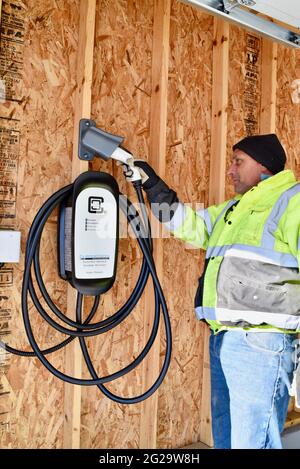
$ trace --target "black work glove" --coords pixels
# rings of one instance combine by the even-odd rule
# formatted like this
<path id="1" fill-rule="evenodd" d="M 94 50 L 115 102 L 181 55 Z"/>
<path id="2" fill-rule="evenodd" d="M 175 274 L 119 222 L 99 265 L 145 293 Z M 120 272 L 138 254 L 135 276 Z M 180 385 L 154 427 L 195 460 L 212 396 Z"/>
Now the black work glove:
<path id="1" fill-rule="evenodd" d="M 139 168 L 142 179 L 142 185 L 144 190 L 147 191 L 147 190 L 152 188 L 160 179 L 159 177 L 154 170 L 145 160 L 135 159 L 133 164 Z"/>
<path id="2" fill-rule="evenodd" d="M 162 222 L 169 222 L 172 218 L 178 205 L 179 200 L 175 191 L 169 188 L 167 184 L 159 177 L 151 166 L 145 160 L 134 160 L 134 165 L 138 167 L 140 171 L 142 179 L 142 186 L 146 193 L 151 206 L 152 211 L 156 217 Z"/>

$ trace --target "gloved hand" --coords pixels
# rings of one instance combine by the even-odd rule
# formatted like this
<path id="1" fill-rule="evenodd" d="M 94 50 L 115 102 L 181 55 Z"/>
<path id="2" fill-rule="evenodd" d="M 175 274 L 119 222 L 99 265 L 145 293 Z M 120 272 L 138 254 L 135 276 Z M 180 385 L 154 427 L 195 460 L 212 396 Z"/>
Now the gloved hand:
<path id="1" fill-rule="evenodd" d="M 176 192 L 170 188 L 168 186 L 156 173 L 150 165 L 144 160 L 140 160 L 134 160 L 134 164 L 139 170 L 141 174 L 143 188 L 145 191 L 153 213 L 161 222 L 166 222 L 170 221 L 174 214 L 179 202 Z"/>
<path id="2" fill-rule="evenodd" d="M 158 183 L 161 178 L 157 175 L 152 167 L 144 160 L 139 159 L 135 159 L 134 161 L 134 165 L 139 168 L 140 173 L 142 178 L 142 183 L 144 190 L 146 190 L 151 189 L 154 185 Z"/>

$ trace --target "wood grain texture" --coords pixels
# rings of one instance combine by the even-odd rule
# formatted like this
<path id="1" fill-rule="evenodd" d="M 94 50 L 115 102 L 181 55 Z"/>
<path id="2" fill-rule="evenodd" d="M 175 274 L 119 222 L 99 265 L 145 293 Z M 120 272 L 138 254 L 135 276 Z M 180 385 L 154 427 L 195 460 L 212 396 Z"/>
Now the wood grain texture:
<path id="1" fill-rule="evenodd" d="M 261 94 L 261 39 L 252 33 L 235 26 L 230 25 L 229 58 L 229 79 L 227 119 L 227 152 L 226 173 L 232 160 L 232 146 L 244 137 L 253 133 L 259 133 L 260 123 L 260 114 L 261 106 L 260 102 Z M 225 191 L 225 200 L 234 197 L 234 192 L 231 180 L 226 174 Z"/>
<path id="2" fill-rule="evenodd" d="M 83 172 L 88 170 L 88 163 L 79 159 L 78 154 L 79 122 L 81 118 L 90 118 L 93 70 L 94 35 L 95 31 L 96 5 L 96 0 L 80 0 L 79 23 L 79 31 L 77 55 L 76 91 L 75 95 L 74 110 L 73 146 L 72 159 L 72 181 Z M 81 414 L 81 386 L 65 383 L 64 398 L 64 448 L 69 449 L 80 449 Z M 78 340 L 76 339 L 66 348 L 65 355 L 65 366 L 66 374 L 80 378 L 82 374 L 82 351 Z M 74 288 L 68 285 L 67 300 L 67 314 L 72 320 L 76 320 L 76 303 L 77 293 Z"/>
<path id="3" fill-rule="evenodd" d="M 256 61 L 258 68 L 251 70 L 259 75 L 246 77 L 247 55 L 247 32 L 230 25 L 229 51 L 228 104 L 226 108 L 226 74 L 222 75 L 221 85 L 213 85 L 213 18 L 191 7 L 171 0 L 168 84 L 167 94 L 162 88 L 159 99 L 152 99 L 159 79 L 163 76 L 166 90 L 166 69 L 161 76 L 155 59 L 163 60 L 163 52 L 154 46 L 154 0 L 97 0 L 95 39 L 92 64 L 90 54 L 85 63 L 93 67 L 93 79 L 77 78 L 77 59 L 85 45 L 79 38 L 80 0 L 13 0 L 23 5 L 24 28 L 23 73 L 16 90 L 20 102 L 0 102 L 0 117 L 10 120 L 20 133 L 18 167 L 15 176 L 17 182 L 16 217 L 11 226 L 22 231 L 22 262 L 13 269 L 14 284 L 6 290 L 10 310 L 9 329 L 15 333 L 7 337 L 14 347 L 28 348 L 20 311 L 20 299 L 26 235 L 38 208 L 51 194 L 72 180 L 72 159 L 75 155 L 76 124 L 81 111 L 87 118 L 90 106 L 97 126 L 125 137 L 125 146 L 137 156 L 150 159 L 169 185 L 177 191 L 180 200 L 198 208 L 212 202 L 215 180 L 222 189 L 224 173 L 215 163 L 216 151 L 223 161 L 226 118 L 222 124 L 218 110 L 227 111 L 227 166 L 230 158 L 232 145 L 247 133 L 247 120 L 245 102 L 246 84 L 255 79 L 255 95 L 252 102 L 256 125 L 261 126 L 261 106 L 267 98 L 261 89 L 266 73 L 260 54 Z M 208 391 L 207 333 L 205 325 L 196 321 L 193 312 L 194 295 L 204 259 L 204 253 L 189 247 L 171 237 L 162 241 L 162 253 L 158 263 L 172 323 L 173 351 L 170 369 L 156 396 L 151 416 L 151 401 L 146 405 L 121 406 L 108 400 L 95 387 L 83 388 L 79 397 L 68 399 L 63 383 L 54 378 L 37 360 L 14 357 L 8 358 L 1 382 L 0 412 L 7 412 L 6 418 L 0 419 L 0 444 L 2 448 L 61 448 L 68 445 L 64 430 L 64 410 L 69 415 L 70 445 L 86 448 L 135 448 L 155 445 L 159 448 L 180 448 L 206 438 L 210 429 L 209 406 L 204 394 Z M 299 51 L 278 46 L 276 105 L 276 132 L 287 150 L 289 167 L 300 177 L 300 105 L 296 99 L 295 81 L 300 79 Z M 145 316 L 152 301 L 144 295 L 130 317 L 114 330 L 86 342 L 100 377 L 111 373 L 130 363 L 144 347 Z M 103 319 L 118 310 L 130 296 L 140 269 L 141 255 L 135 240 L 125 237 L 120 240 L 117 278 L 113 289 L 103 296 L 95 321 Z M 66 312 L 67 297 L 66 284 L 58 278 L 56 264 L 56 212 L 46 226 L 41 246 L 42 272 L 50 294 L 61 309 Z M 145 392 L 145 369 L 150 367 L 149 382 L 154 375 L 150 360 L 122 379 L 106 386 L 116 394 L 131 396 Z M 30 315 L 41 347 L 51 346 L 66 338 L 45 326 L 31 304 Z M 134 190 L 124 181 L 121 169 L 96 159 L 90 167 L 114 173 L 121 190 L 136 202 Z M 50 358 L 55 367 L 65 370 L 65 352 L 58 352 Z M 92 99 L 84 98 L 87 108 L 83 109 L 77 93 L 92 87 Z M 225 198 L 234 194 L 230 182 L 225 179 Z M 161 333 L 160 354 L 165 350 L 165 338 Z M 163 135 L 165 119 L 167 123 L 165 156 Z M 213 105 L 220 119 L 211 120 Z M 73 402 L 76 403 L 77 420 L 73 418 Z M 90 378 L 84 365 L 81 376 Z M 164 358 L 156 355 L 155 367 Z M 73 176 L 82 170 L 73 166 Z M 161 135 L 159 141 L 153 141 L 153 135 Z M 81 427 L 73 433 L 74 424 Z M 162 110 L 159 121 L 154 118 Z M 1 220 L 1 228 L 9 222 Z M 222 198 L 219 192 L 213 200 Z"/>
<path id="4" fill-rule="evenodd" d="M 168 93 L 168 77 L 169 53 L 171 0 L 154 0 L 154 19 L 153 28 L 151 106 L 150 127 L 150 153 L 149 162 L 161 177 L 165 179 L 166 156 L 167 113 Z M 156 392 L 148 399 L 142 403 L 142 408 L 140 426 L 140 448 L 157 448 L 157 434 L 158 402 L 159 392 Z M 155 343 L 143 365 L 143 389 L 148 389 L 156 380 L 160 371 L 160 355 L 165 353 L 165 344 L 161 353 L 160 337 L 165 337 L 161 311 L 161 323 Z M 145 310 L 143 330 L 145 343 L 151 331 L 154 318 L 155 305 L 152 284 L 148 283 L 144 306 Z M 153 254 L 159 281 L 163 282 L 163 239 L 155 239 Z M 152 222 L 159 226 L 158 221 Z M 157 229 L 153 226 L 154 234 Z"/>
<path id="5" fill-rule="evenodd" d="M 209 205 L 217 204 L 224 201 L 225 189 L 226 154 L 227 132 L 228 87 L 229 67 L 229 24 L 214 17 L 213 61 L 212 78 L 212 119 L 211 142 L 210 176 L 209 183 Z M 213 441 L 211 429 L 210 380 L 209 337 L 210 332 L 207 328 L 205 332 L 203 354 L 203 390 L 201 404 L 201 441 L 209 446 L 213 446 Z"/>
<path id="6" fill-rule="evenodd" d="M 12 3 L 23 6 L 22 17 L 24 21 L 24 40 L 21 100 L 17 102 L 8 101 L 1 104 L 1 113 L 14 119 L 19 119 L 20 140 L 16 207 L 17 219 L 15 228 L 22 231 L 22 258 L 20 264 L 16 265 L 14 287 L 10 296 L 13 312 L 10 327 L 13 332 L 9 342 L 17 348 L 29 349 L 21 315 L 20 302 L 24 257 L 25 243 L 30 225 L 37 211 L 47 198 L 71 179 L 71 166 L 75 77 L 78 42 L 78 1 L 45 0 L 38 3 L 30 0 L 22 1 L 17 0 Z M 63 448 L 63 415 L 64 385 L 52 375 L 35 359 L 22 358 L 13 356 L 6 377 L 6 384 L 11 390 L 11 405 L 9 429 L 1 434 L 1 448 Z M 54 212 L 46 226 L 41 245 L 41 271 L 49 293 L 59 308 L 66 312 L 66 285 L 57 277 L 56 254 L 56 226 L 57 216 Z M 41 348 L 46 348 L 62 341 L 65 337 L 46 326 L 30 303 L 30 316 L 32 320 L 34 332 Z M 54 366 L 64 370 L 64 353 L 60 351 L 49 357 Z"/>
<path id="7" fill-rule="evenodd" d="M 260 133 L 262 134 L 275 133 L 276 127 L 276 101 L 277 79 L 277 51 L 278 47 L 277 43 L 271 41 L 266 39 L 262 39 L 262 58 L 261 65 L 262 69 L 261 84 L 261 98 L 260 121 Z"/>
<path id="8" fill-rule="evenodd" d="M 208 203 L 209 170 L 210 164 L 211 102 L 212 80 L 212 60 L 213 18 L 178 2 L 172 2 L 170 36 L 167 146 L 166 171 L 166 182 L 177 191 L 180 200 L 199 209 Z M 203 346 L 205 325 L 196 321 L 194 314 L 194 297 L 203 262 L 203 252 L 196 250 L 173 238 L 163 240 L 164 257 L 163 286 L 167 299 L 173 334 L 173 357 L 167 377 L 159 392 L 158 415 L 158 447 L 168 448 L 181 447 L 200 440 Z M 162 341 L 162 349 L 166 345 Z"/>
<path id="9" fill-rule="evenodd" d="M 144 158 L 150 155 L 150 123 L 153 23 L 153 2 L 140 0 L 127 1 L 119 0 L 100 0 L 97 5 L 92 106 L 92 117 L 100 128 L 125 137 L 124 146 L 136 155 Z M 81 448 L 137 448 L 140 444 L 140 419 L 143 404 L 129 405 L 122 405 L 114 403 L 102 395 L 98 389 L 94 388 L 83 389 L 81 440 Z M 113 330 L 87 342 L 96 368 L 101 377 L 120 369 L 132 362 L 144 345 L 143 331 L 145 300 L 143 296 L 128 318 Z M 129 297 L 137 281 L 142 259 L 138 245 L 131 235 L 120 239 L 116 282 L 113 288 L 102 297 L 98 318 L 110 316 L 122 306 Z M 145 391 L 143 387 L 143 368 L 140 364 L 136 369 L 122 378 L 107 384 L 107 388 L 116 394 L 126 397 L 138 395 Z M 136 203 L 136 195 L 131 185 L 126 182 L 120 169 L 100 160 L 95 160 L 91 168 L 112 172 L 119 183 L 120 190 Z M 122 224 L 124 219 L 121 214 Z"/>
<path id="10" fill-rule="evenodd" d="M 300 51 L 283 47 L 278 44 L 278 58 L 277 81 L 276 108 L 276 131 L 287 153 L 287 167 L 291 168 L 299 179 L 300 175 L 300 155 L 299 151 L 300 139 L 300 90 Z"/>

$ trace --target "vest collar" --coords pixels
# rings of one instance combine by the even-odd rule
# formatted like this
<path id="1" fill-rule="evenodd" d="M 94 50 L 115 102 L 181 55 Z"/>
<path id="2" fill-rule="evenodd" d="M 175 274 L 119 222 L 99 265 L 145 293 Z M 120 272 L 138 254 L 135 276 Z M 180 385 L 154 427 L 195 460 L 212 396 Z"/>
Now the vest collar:
<path id="1" fill-rule="evenodd" d="M 290 170 L 284 170 L 271 177 L 260 182 L 240 197 L 240 205 L 244 207 L 255 208 L 255 210 L 260 211 L 265 209 L 271 206 L 276 201 L 278 197 L 282 192 L 290 187 L 297 182 L 294 173 Z M 234 197 L 238 199 L 239 197 Z"/>

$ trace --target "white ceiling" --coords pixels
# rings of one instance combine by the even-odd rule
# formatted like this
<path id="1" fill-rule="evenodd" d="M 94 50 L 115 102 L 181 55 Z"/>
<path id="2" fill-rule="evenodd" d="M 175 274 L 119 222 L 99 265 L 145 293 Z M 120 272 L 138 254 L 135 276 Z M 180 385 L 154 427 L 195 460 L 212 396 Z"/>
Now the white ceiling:
<path id="1" fill-rule="evenodd" d="M 295 27 L 300 28 L 300 0 L 256 0 L 256 4 L 251 7 L 252 9 L 286 23 Z"/>
<path id="2" fill-rule="evenodd" d="M 300 49 L 300 0 L 255 0 L 251 1 L 245 0 L 181 0 L 183 2 L 203 9 L 211 14 L 222 17 L 223 19 L 260 34 L 271 39 L 271 40 L 280 42 L 286 45 Z M 240 8 L 241 3 L 247 7 L 247 3 L 250 8 L 266 15 L 275 20 L 278 20 L 286 24 L 286 26 L 268 20 L 248 10 L 248 8 Z M 299 27 L 299 32 L 295 29 Z M 225 12 L 222 7 L 225 6 Z M 255 5 L 251 4 L 255 1 Z"/>

